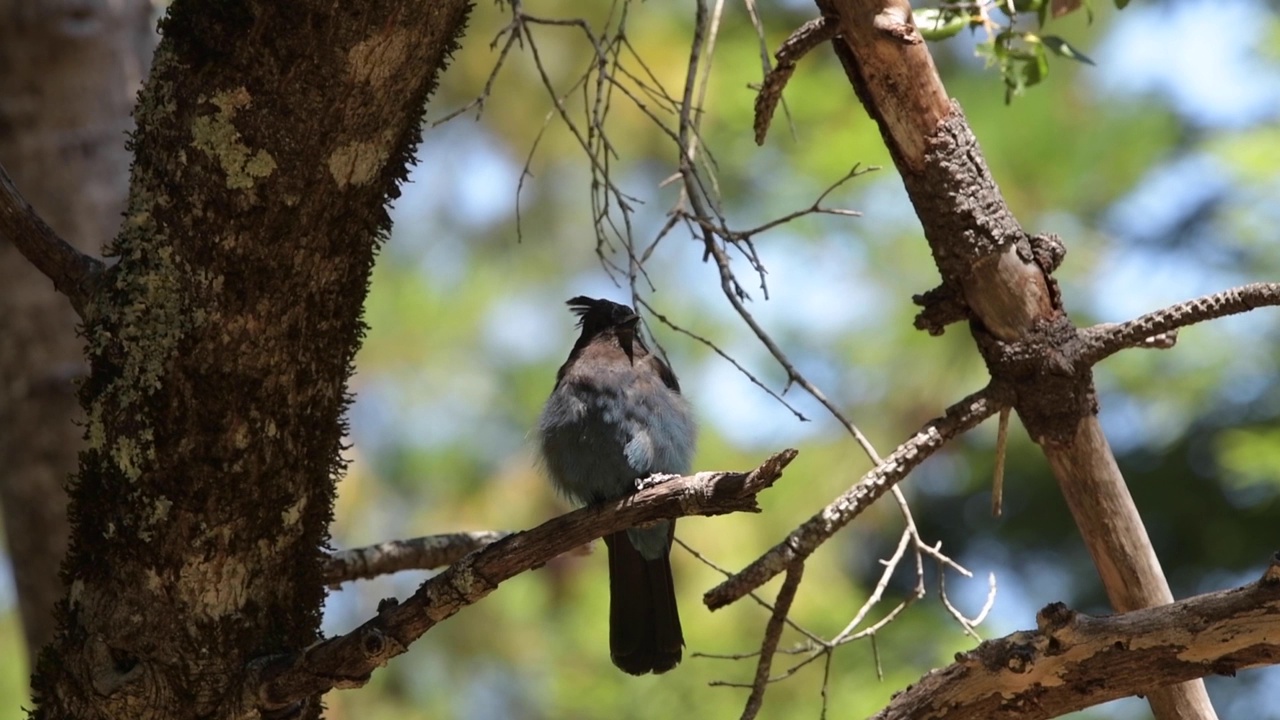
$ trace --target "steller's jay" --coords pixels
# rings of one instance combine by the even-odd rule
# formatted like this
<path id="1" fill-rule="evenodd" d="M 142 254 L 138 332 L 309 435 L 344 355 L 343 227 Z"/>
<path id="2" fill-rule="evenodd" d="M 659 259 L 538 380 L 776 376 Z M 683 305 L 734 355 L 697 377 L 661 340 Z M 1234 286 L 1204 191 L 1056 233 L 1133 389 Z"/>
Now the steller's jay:
<path id="1" fill-rule="evenodd" d="M 566 303 L 580 319 L 581 335 L 557 375 L 556 385 L 541 414 L 539 426 L 543 461 L 554 484 L 574 501 L 588 504 L 611 500 L 636 492 L 636 481 L 656 473 L 687 474 L 695 448 L 696 430 L 689 404 L 680 393 L 678 382 L 665 361 L 650 352 L 636 329 L 640 318 L 630 307 L 605 300 L 577 296 Z M 606 536 L 610 578 L 610 650 L 613 663 L 628 674 L 664 673 L 681 662 L 683 641 L 669 559 L 675 521 L 667 521 Z"/>

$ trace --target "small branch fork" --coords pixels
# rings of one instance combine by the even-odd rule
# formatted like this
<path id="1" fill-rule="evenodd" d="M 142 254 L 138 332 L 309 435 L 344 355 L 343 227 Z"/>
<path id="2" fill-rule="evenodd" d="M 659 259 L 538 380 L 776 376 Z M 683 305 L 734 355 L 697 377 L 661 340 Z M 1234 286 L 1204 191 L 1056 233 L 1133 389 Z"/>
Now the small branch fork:
<path id="1" fill-rule="evenodd" d="M 792 532 L 785 539 L 741 571 L 706 593 L 703 600 L 709 609 L 716 610 L 734 602 L 793 565 L 804 560 L 835 533 L 851 521 L 948 441 L 973 428 L 1002 408 L 1010 400 L 997 386 L 989 386 L 951 406 L 942 417 L 932 420 L 870 471 L 855 485 L 840 495 Z"/>
<path id="2" fill-rule="evenodd" d="M 33 266 L 52 281 L 56 290 L 68 298 L 82 320 L 105 266 L 101 261 L 82 253 L 55 233 L 40 217 L 21 195 L 4 168 L 0 165 L 0 240 L 10 241 Z"/>
<path id="3" fill-rule="evenodd" d="M 250 704 L 267 714 L 283 712 L 330 689 L 359 687 L 367 682 L 373 670 L 406 651 L 410 644 L 440 622 L 489 594 L 502 582 L 609 533 L 653 521 L 691 515 L 714 515 L 735 512 L 759 512 L 756 495 L 773 484 L 798 452 L 789 449 L 773 455 L 751 472 L 715 472 L 671 479 L 615 502 L 584 508 L 553 519 L 531 530 L 510 535 L 476 550 L 426 582 L 404 602 L 384 601 L 375 617 L 349 633 L 319 643 L 298 653 L 258 660 L 243 689 Z"/>
<path id="4" fill-rule="evenodd" d="M 794 562 L 804 560 L 819 546 L 951 439 L 975 427 L 993 414 L 1013 404 L 1012 392 L 1004 386 L 993 384 L 947 408 L 943 416 L 927 423 L 921 431 L 901 445 L 853 486 L 822 509 L 777 545 L 745 568 L 704 595 L 704 602 L 712 611 L 734 602 L 787 569 Z M 1260 307 L 1280 305 L 1280 283 L 1254 283 L 1170 306 L 1125 323 L 1102 324 L 1079 331 L 1085 348 L 1080 355 L 1093 364 L 1127 347 L 1149 347 L 1148 338 L 1164 336 L 1182 327 L 1243 312 Z"/>
<path id="5" fill-rule="evenodd" d="M 1125 348 L 1169 348 L 1174 344 L 1177 329 L 1198 323 L 1242 313 L 1261 307 L 1280 305 L 1280 283 L 1253 283 L 1180 303 L 1146 314 L 1128 322 L 1101 324 L 1081 330 L 1079 335 L 1085 344 L 1082 360 L 1091 366 Z"/>
<path id="6" fill-rule="evenodd" d="M 998 381 L 947 409 L 943 417 L 934 420 L 877 465 L 858 482 L 793 531 L 775 547 L 704 595 L 704 603 L 713 611 L 752 593 L 779 573 L 788 573 L 889 489 L 897 493 L 896 483 L 951 439 L 973 428 L 995 413 L 1008 410 L 1014 403 L 1015 387 Z M 1078 331 L 1077 362 L 1096 363 L 1125 348 L 1171 348 L 1178 328 L 1266 306 L 1280 305 L 1280 283 L 1256 283 L 1176 304 L 1124 323 L 1102 324 Z M 831 650 L 843 643 L 873 634 L 925 591 L 919 583 L 914 597 L 908 597 L 878 622 L 855 635 L 854 631 L 874 604 L 878 603 L 889 578 L 900 561 L 914 530 L 907 507 L 898 495 L 909 525 L 877 588 L 845 630 L 830 642 L 817 640 L 809 632 L 810 645 L 800 650 L 809 656 L 779 677 L 767 678 L 769 683 L 786 677 L 822 654 L 829 664 Z M 994 577 L 986 606 L 972 622 L 964 617 L 942 596 L 943 602 L 968 633 L 986 614 L 994 599 Z M 764 685 L 754 682 L 743 717 L 755 717 Z M 767 627 L 762 652 L 776 650 L 773 622 Z M 939 560 L 969 576 L 968 572 L 932 548 Z M 884 717 L 915 717 L 911 713 Z M 918 584 L 924 576 L 917 566 Z"/>

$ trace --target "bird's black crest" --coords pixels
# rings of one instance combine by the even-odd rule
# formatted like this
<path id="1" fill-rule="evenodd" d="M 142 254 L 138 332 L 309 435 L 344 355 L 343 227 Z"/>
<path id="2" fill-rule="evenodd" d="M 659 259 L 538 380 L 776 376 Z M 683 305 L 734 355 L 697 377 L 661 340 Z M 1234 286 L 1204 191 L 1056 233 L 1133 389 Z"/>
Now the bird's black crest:
<path id="1" fill-rule="evenodd" d="M 609 300 L 591 298 L 584 296 L 578 296 L 567 301 L 571 311 L 579 318 L 578 325 L 582 326 L 589 321 L 595 326 L 605 326 L 624 323 L 635 320 L 637 316 L 631 307 L 613 302 Z"/>

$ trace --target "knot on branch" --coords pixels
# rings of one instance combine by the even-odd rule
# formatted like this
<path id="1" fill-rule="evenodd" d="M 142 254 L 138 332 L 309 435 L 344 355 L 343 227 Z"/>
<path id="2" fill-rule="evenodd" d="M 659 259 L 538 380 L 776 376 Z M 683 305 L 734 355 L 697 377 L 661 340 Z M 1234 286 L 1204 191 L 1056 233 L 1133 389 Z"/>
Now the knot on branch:
<path id="1" fill-rule="evenodd" d="M 887 7 L 876 14 L 873 20 L 873 27 L 893 40 L 908 45 L 915 45 L 922 44 L 924 40 L 913 22 L 911 14 L 901 7 L 893 6 Z"/>
<path id="2" fill-rule="evenodd" d="M 913 295 L 912 302 L 923 308 L 914 319 L 914 327 L 927 332 L 932 336 L 939 336 L 943 334 L 947 325 L 966 320 L 972 319 L 973 315 L 963 298 L 959 290 L 945 283 L 922 294 Z"/>
<path id="3" fill-rule="evenodd" d="M 385 651 L 387 645 L 386 636 L 379 630 L 374 629 L 365 633 L 361 641 L 361 646 L 366 656 L 373 658 L 382 655 Z"/>
<path id="4" fill-rule="evenodd" d="M 1280 550 L 1272 555 L 1271 560 L 1260 581 L 1262 585 L 1280 586 Z"/>
<path id="5" fill-rule="evenodd" d="M 1048 277 L 1061 265 L 1066 253 L 1066 248 L 1060 237 L 1054 233 L 1043 233 L 1028 237 L 1031 256 L 1027 259 L 1036 263 Z"/>
<path id="6" fill-rule="evenodd" d="M 973 333 L 994 381 L 1012 389 L 1015 399 L 1014 405 L 1025 427 L 1037 442 L 1068 442 L 1073 436 L 1080 419 L 1097 413 L 1098 407 L 1093 385 L 1090 358 L 1076 328 L 1064 314 L 1059 313 L 1052 319 L 1039 322 L 1022 340 L 1015 342 L 1000 341 L 975 324 Z"/>
<path id="7" fill-rule="evenodd" d="M 1036 619 L 1039 630 L 1044 633 L 1050 633 L 1069 626 L 1077 620 L 1077 613 L 1061 602 L 1055 602 L 1044 607 L 1037 614 Z"/>
<path id="8" fill-rule="evenodd" d="M 1006 671 L 1018 674 L 1028 673 L 1034 668 L 1037 652 L 1034 641 L 1035 637 L 1032 633 L 1019 632 L 1004 638 L 985 641 L 968 653 L 957 654 L 956 661 L 961 663 L 976 661 L 988 672 L 996 673 Z"/>

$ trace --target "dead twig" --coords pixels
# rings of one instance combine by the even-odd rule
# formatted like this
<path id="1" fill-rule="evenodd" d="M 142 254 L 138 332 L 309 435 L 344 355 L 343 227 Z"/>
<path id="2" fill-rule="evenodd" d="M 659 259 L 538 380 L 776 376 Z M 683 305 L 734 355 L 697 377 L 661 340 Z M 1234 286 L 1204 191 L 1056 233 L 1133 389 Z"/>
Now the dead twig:
<path id="1" fill-rule="evenodd" d="M 712 611 L 728 605 L 783 571 L 795 561 L 808 557 L 813 551 L 951 439 L 973 428 L 1008 404 L 1009 400 L 998 387 L 990 385 L 948 408 L 944 415 L 931 421 L 869 472 L 862 479 L 789 534 L 785 539 L 737 574 L 706 593 L 703 601 Z"/>
<path id="2" fill-rule="evenodd" d="M 52 281 L 56 290 L 68 298 L 77 314 L 83 319 L 104 267 L 103 262 L 81 252 L 54 232 L 22 196 L 4 168 L 0 165 L 0 240 L 10 241 L 33 266 Z"/>

